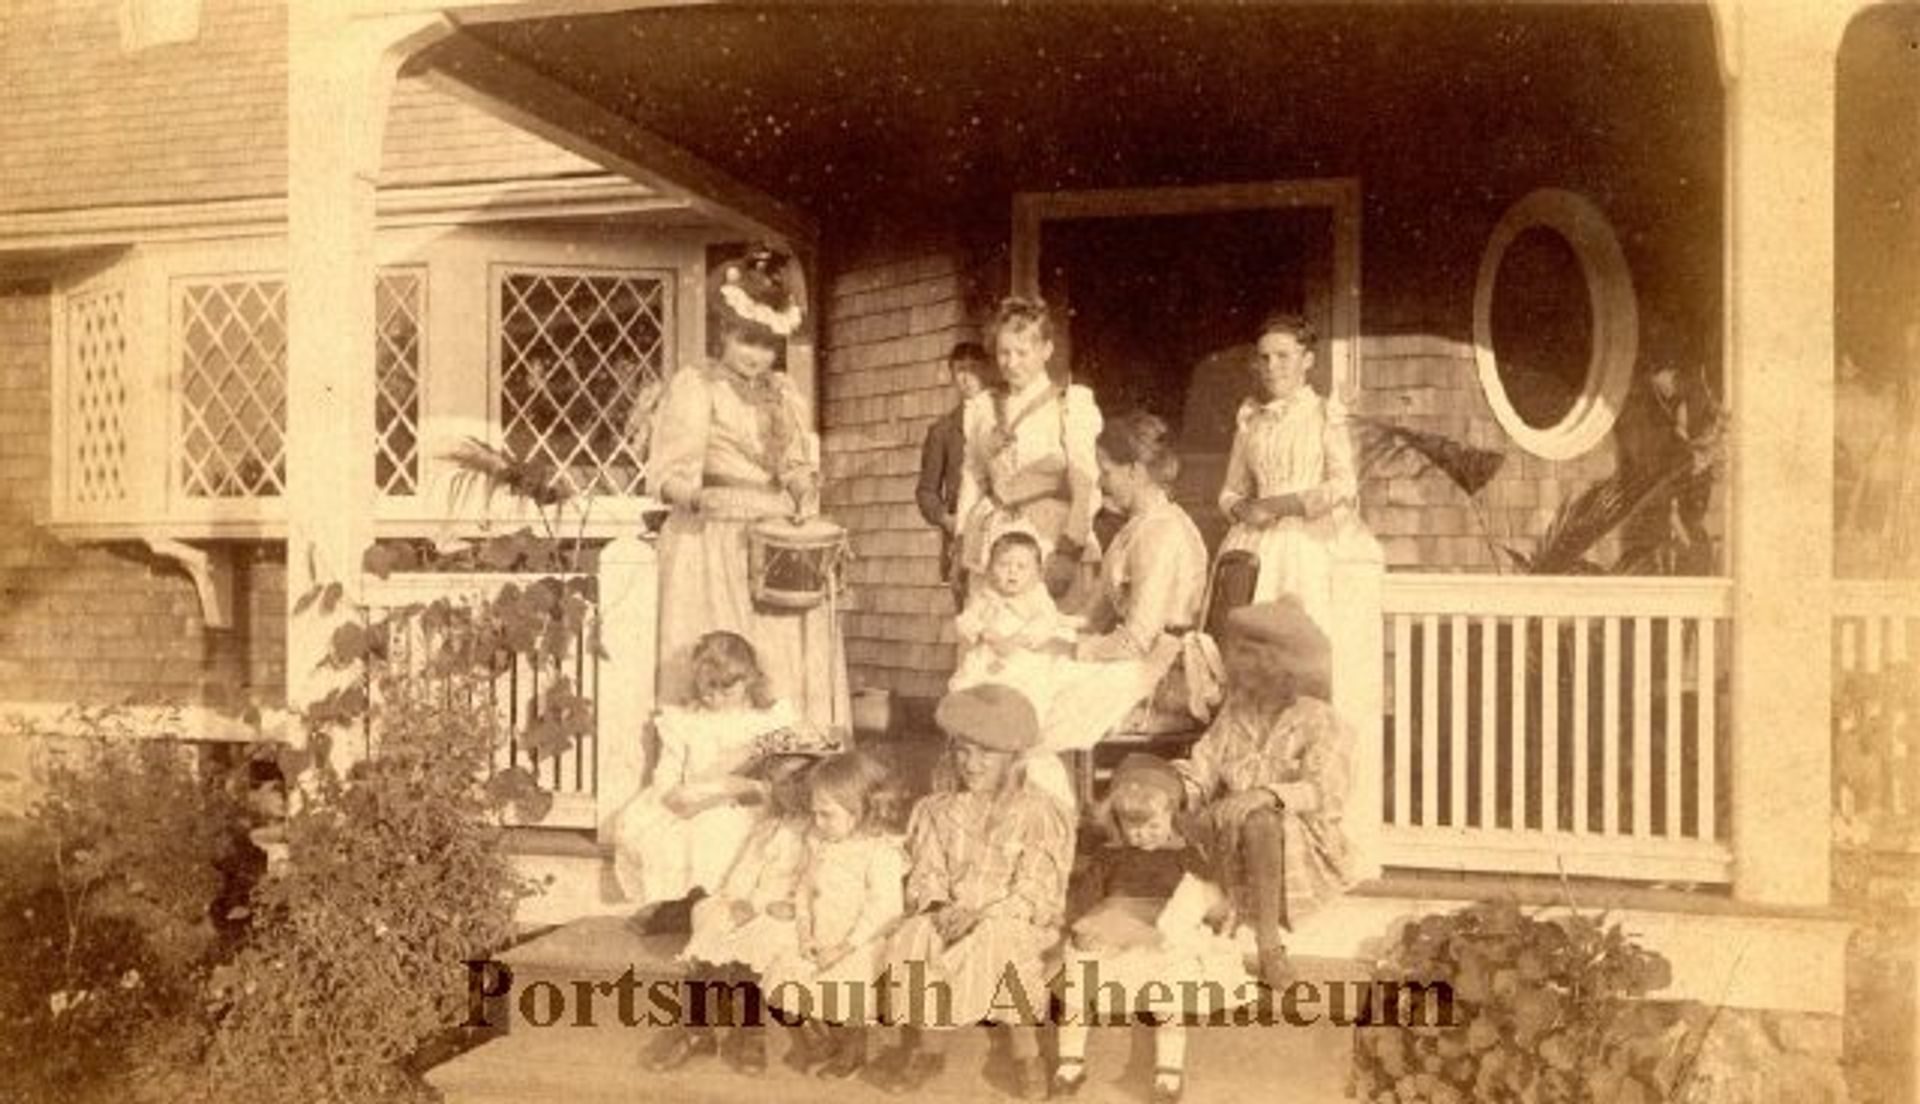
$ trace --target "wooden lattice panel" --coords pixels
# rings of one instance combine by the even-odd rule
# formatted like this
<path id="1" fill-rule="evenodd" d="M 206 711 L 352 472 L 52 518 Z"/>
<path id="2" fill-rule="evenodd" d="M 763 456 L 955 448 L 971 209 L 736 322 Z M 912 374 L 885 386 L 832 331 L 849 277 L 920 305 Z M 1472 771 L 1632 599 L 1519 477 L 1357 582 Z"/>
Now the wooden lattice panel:
<path id="1" fill-rule="evenodd" d="M 191 497 L 220 498 L 275 496 L 285 491 L 286 362 L 285 282 L 281 279 L 249 278 L 184 284 L 180 294 L 180 374 L 181 430 L 179 472 L 183 492 Z"/>
<path id="2" fill-rule="evenodd" d="M 381 271 L 376 286 L 375 478 L 378 489 L 386 495 L 412 496 L 419 491 L 420 400 L 423 362 L 422 341 L 426 276 L 410 269 Z"/>
<path id="3" fill-rule="evenodd" d="M 75 297 L 69 300 L 68 327 L 69 378 L 72 386 L 71 419 L 69 430 L 69 485 L 72 501 L 78 504 L 120 503 L 128 498 L 126 472 L 128 452 L 125 293 L 117 288 Z"/>
<path id="4" fill-rule="evenodd" d="M 644 471 L 629 442 L 626 430 L 636 401 L 647 384 L 663 377 L 669 343 L 666 313 L 667 281 L 650 275 L 518 271 L 505 274 L 499 286 L 500 323 L 499 340 L 501 418 L 505 444 L 517 455 L 554 464 L 577 493 L 638 494 Z"/>

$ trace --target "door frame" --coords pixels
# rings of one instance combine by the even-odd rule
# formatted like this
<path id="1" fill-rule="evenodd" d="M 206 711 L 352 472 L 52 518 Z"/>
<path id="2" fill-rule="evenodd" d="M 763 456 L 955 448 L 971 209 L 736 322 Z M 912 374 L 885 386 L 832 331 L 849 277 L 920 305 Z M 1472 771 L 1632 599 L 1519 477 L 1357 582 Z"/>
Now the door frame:
<path id="1" fill-rule="evenodd" d="M 1338 177 L 1190 186 L 1015 193 L 1012 206 L 1011 285 L 1016 295 L 1037 296 L 1040 288 L 1040 249 L 1044 224 L 1050 221 L 1192 215 L 1235 211 L 1323 209 L 1328 212 L 1333 238 L 1333 269 L 1331 294 L 1330 375 L 1334 392 L 1350 405 L 1359 397 L 1361 195 L 1358 177 Z"/>

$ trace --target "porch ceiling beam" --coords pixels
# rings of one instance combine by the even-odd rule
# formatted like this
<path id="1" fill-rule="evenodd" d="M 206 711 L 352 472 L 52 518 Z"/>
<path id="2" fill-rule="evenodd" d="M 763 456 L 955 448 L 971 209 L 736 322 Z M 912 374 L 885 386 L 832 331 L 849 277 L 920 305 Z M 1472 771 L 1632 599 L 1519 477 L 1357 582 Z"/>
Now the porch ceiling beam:
<path id="1" fill-rule="evenodd" d="M 683 147 L 562 84 L 468 32 L 455 32 L 419 55 L 408 70 L 482 106 L 486 110 L 561 147 L 643 183 L 687 197 L 694 207 L 716 218 L 781 240 L 804 255 L 812 252 L 819 233 L 815 221 L 799 209 L 752 186 Z"/>

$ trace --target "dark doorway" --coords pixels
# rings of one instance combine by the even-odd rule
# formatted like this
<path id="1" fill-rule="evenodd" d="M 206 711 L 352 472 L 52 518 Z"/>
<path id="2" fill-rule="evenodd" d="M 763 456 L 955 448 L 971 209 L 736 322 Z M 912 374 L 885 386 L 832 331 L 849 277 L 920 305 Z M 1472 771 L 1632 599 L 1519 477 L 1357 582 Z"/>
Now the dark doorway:
<path id="1" fill-rule="evenodd" d="M 1108 417 L 1143 409 L 1166 419 L 1179 442 L 1184 468 L 1177 494 L 1213 543 L 1226 526 L 1213 507 L 1240 403 L 1251 394 L 1250 364 L 1258 325 L 1271 312 L 1305 313 L 1322 335 L 1311 382 L 1324 394 L 1331 382 L 1332 218 L 1327 208 L 1268 208 L 1185 214 L 1047 220 L 1039 233 L 1041 294 L 1063 314 L 1056 365 L 1093 389 Z"/>

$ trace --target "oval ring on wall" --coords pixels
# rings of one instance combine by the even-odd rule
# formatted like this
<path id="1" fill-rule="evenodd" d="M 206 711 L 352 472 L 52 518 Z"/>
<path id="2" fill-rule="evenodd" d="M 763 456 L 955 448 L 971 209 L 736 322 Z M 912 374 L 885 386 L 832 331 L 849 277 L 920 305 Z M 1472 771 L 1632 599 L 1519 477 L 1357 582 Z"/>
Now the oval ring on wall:
<path id="1" fill-rule="evenodd" d="M 1473 312 L 1475 354 L 1480 384 L 1498 422 L 1513 440 L 1530 453 L 1549 460 L 1565 460 L 1579 456 L 1600 443 L 1609 432 L 1631 386 L 1637 354 L 1638 330 L 1637 300 L 1624 254 L 1610 224 L 1595 204 L 1570 190 L 1547 188 L 1531 192 L 1508 209 L 1494 229 L 1481 259 L 1476 284 Z M 1554 426 L 1538 427 L 1525 421 L 1506 392 L 1492 338 L 1493 293 L 1506 250 L 1522 233 L 1535 229 L 1551 230 L 1565 241 L 1577 257 L 1588 290 L 1593 329 L 1584 387 L 1562 419 Z"/>

